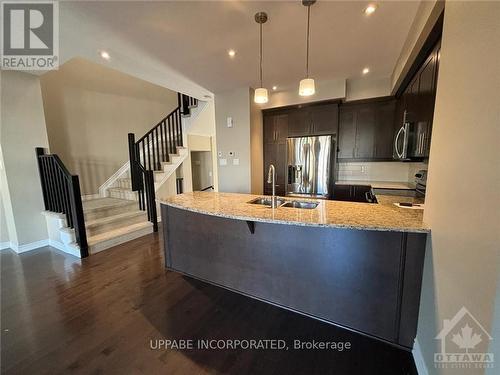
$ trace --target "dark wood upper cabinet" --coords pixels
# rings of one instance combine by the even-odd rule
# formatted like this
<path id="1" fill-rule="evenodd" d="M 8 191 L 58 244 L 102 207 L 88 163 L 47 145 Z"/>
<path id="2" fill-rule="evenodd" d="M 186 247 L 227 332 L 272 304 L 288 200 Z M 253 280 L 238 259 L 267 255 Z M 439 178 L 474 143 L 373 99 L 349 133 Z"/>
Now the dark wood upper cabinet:
<path id="1" fill-rule="evenodd" d="M 353 102 L 342 105 L 340 109 L 339 138 L 338 158 L 342 161 L 356 160 L 361 161 L 392 160 L 392 145 L 394 130 L 394 121 L 396 109 L 396 101 L 391 98 L 386 99 L 364 100 L 360 102 Z"/>
<path id="2" fill-rule="evenodd" d="M 309 111 L 305 108 L 296 108 L 298 109 L 291 110 L 289 115 L 288 132 L 288 136 L 291 137 L 307 136 L 310 135 L 311 125 L 310 115 Z"/>
<path id="3" fill-rule="evenodd" d="M 411 158 L 427 158 L 429 155 L 430 143 L 437 85 L 438 68 L 439 62 L 440 45 L 439 41 L 429 54 L 423 63 L 412 78 L 410 82 L 398 100 L 395 133 L 402 127 L 405 121 L 410 123 L 412 127 L 411 134 L 409 141 L 408 153 Z"/>
<path id="4" fill-rule="evenodd" d="M 289 114 L 274 114 L 264 116 L 264 143 L 273 143 L 284 142 L 288 136 L 288 122 Z"/>
<path id="5" fill-rule="evenodd" d="M 286 151 L 286 139 L 288 136 L 288 131 L 289 113 L 275 113 L 271 114 L 265 114 L 263 119 L 264 129 L 264 194 L 271 194 L 272 190 L 272 185 L 267 183 L 267 175 L 268 169 L 271 164 L 275 165 L 276 174 L 275 178 L 276 188 L 276 193 L 279 195 L 285 195 Z"/>
<path id="6" fill-rule="evenodd" d="M 338 145 L 338 159 L 349 159 L 355 157 L 356 137 L 356 113 L 355 108 L 351 107 L 341 107 L 340 113 Z"/>
<path id="7" fill-rule="evenodd" d="M 288 137 L 295 137 L 317 135 L 325 135 L 336 134 L 338 126 L 338 104 L 333 103 L 308 106 L 295 109 L 290 112 L 288 131 Z"/>
<path id="8" fill-rule="evenodd" d="M 337 133 L 339 112 L 338 111 L 338 104 L 326 104 L 324 105 L 310 106 L 311 132 L 312 135 L 328 135 Z"/>
<path id="9" fill-rule="evenodd" d="M 370 159 L 374 157 L 376 125 L 375 118 L 375 109 L 373 105 L 369 104 L 358 107 L 356 114 L 356 127 L 355 150 L 354 154 L 356 159 Z"/>
<path id="10" fill-rule="evenodd" d="M 391 159 L 393 150 L 393 142 L 395 122 L 396 104 L 396 100 L 394 99 L 383 103 L 381 103 L 376 107 L 375 116 L 376 129 L 375 136 L 375 148 L 373 157 L 376 159 Z"/>

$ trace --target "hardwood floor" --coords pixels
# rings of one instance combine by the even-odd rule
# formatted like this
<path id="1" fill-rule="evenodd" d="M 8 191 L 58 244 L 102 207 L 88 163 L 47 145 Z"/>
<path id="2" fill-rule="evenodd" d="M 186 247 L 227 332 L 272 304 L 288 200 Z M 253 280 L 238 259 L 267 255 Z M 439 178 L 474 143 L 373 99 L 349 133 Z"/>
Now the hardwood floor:
<path id="1" fill-rule="evenodd" d="M 4 374 L 110 373 L 131 374 L 345 374 L 413 374 L 414 368 L 410 354 L 374 340 L 165 270 L 160 235 L 151 234 L 89 257 L 81 261 L 48 247 L 17 255 L 9 250 L 0 251 L 1 271 L 1 368 Z M 200 350 L 150 349 L 160 339 L 174 340 L 223 339 L 257 340 L 274 339 L 285 340 L 290 350 Z M 351 341 L 351 349 L 340 352 L 329 350 L 295 350 L 292 343 L 295 339 L 305 341 Z"/>

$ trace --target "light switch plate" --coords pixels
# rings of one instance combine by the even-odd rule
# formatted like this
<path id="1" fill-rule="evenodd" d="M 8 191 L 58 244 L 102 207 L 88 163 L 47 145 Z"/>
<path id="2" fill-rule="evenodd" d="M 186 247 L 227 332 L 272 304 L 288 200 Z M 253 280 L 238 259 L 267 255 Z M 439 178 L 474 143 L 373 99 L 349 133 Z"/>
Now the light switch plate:
<path id="1" fill-rule="evenodd" d="M 233 118 L 231 117 L 227 117 L 227 126 L 228 128 L 232 128 L 233 126 Z"/>
<path id="2" fill-rule="evenodd" d="M 219 159 L 219 162 L 220 166 L 226 166 L 227 164 L 227 159 L 223 158 Z"/>
<path id="3" fill-rule="evenodd" d="M 234 158 L 233 161 L 233 165 L 239 165 L 240 163 L 239 164 L 239 159 L 238 158 Z"/>

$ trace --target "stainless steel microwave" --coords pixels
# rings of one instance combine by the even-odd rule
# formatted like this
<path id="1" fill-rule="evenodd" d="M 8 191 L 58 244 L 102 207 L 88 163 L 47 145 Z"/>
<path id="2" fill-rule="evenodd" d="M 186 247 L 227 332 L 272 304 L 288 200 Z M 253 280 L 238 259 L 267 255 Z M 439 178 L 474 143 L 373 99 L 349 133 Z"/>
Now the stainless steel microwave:
<path id="1" fill-rule="evenodd" d="M 429 151 L 430 131 L 428 122 L 421 121 L 417 123 L 406 121 L 407 114 L 406 109 L 403 116 L 403 124 L 396 134 L 394 140 L 394 151 L 393 155 L 395 159 L 402 160 L 409 160 L 425 158 L 429 156 Z"/>

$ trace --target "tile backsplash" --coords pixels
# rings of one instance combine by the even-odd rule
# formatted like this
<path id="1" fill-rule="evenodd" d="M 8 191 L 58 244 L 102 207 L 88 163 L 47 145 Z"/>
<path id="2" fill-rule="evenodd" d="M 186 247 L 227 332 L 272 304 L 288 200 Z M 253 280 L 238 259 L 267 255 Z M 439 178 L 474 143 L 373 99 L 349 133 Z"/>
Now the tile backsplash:
<path id="1" fill-rule="evenodd" d="M 416 163 L 400 162 L 351 162 L 347 163 L 338 163 L 338 180 L 375 181 L 402 182 L 413 182 L 415 173 L 421 169 L 427 169 L 427 164 L 420 162 Z"/>

